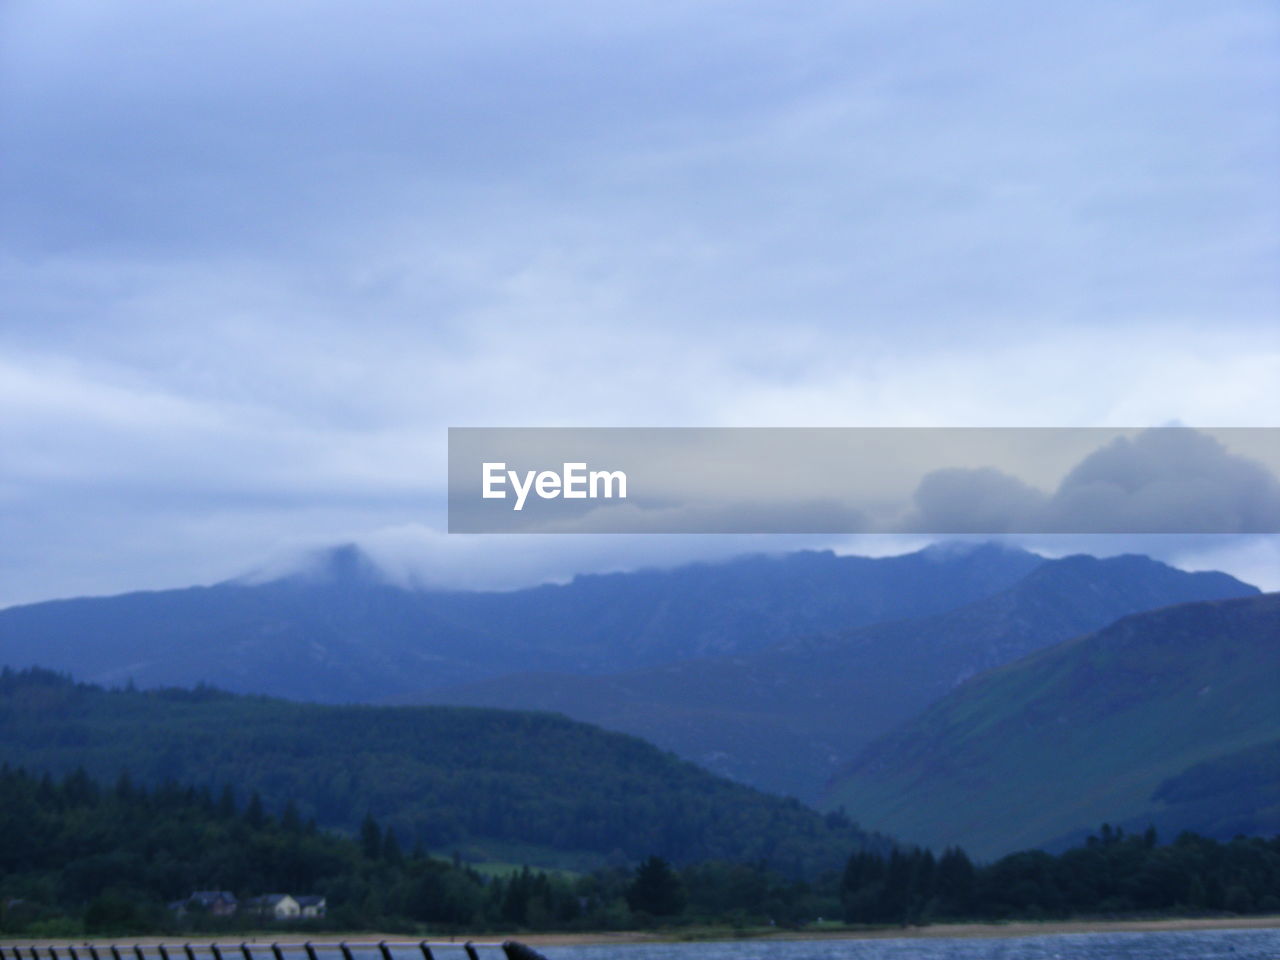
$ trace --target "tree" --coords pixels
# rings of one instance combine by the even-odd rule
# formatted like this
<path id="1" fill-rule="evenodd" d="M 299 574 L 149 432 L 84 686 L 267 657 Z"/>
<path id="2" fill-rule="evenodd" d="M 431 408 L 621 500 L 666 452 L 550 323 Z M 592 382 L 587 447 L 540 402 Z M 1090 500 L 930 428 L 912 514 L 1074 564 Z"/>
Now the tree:
<path id="1" fill-rule="evenodd" d="M 234 794 L 230 784 L 224 786 L 217 804 L 216 811 L 216 815 L 223 820 L 228 820 L 236 815 L 236 803 Z"/>
<path id="2" fill-rule="evenodd" d="M 625 894 L 628 904 L 634 911 L 646 913 L 654 917 L 673 916 L 684 908 L 685 895 L 679 879 L 665 860 L 657 856 L 651 856 L 637 868 L 635 878 Z"/>
<path id="3" fill-rule="evenodd" d="M 265 825 L 266 816 L 262 800 L 258 793 L 254 791 L 244 813 L 244 819 L 247 825 L 254 830 L 260 829 Z"/>
<path id="4" fill-rule="evenodd" d="M 942 912 L 950 916 L 962 916 L 968 912 L 972 898 L 975 875 L 975 869 L 971 861 L 962 849 L 955 847 L 945 851 L 938 864 L 936 879 L 936 891 L 941 903 Z"/>
<path id="5" fill-rule="evenodd" d="M 376 860 L 380 858 L 383 851 L 383 842 L 380 828 L 370 813 L 367 813 L 361 826 L 360 834 L 362 851 L 367 859 Z"/>
<path id="6" fill-rule="evenodd" d="M 382 858 L 392 864 L 402 863 L 403 855 L 394 829 L 388 826 L 384 833 L 381 851 Z"/>

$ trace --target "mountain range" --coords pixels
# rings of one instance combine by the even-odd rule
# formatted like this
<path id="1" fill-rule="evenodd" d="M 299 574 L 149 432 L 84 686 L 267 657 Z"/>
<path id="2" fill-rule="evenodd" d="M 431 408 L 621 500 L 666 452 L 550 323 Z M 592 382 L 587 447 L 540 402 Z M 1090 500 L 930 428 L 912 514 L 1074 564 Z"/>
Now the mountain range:
<path id="1" fill-rule="evenodd" d="M 64 671 L 83 681 L 151 687 L 205 683 L 229 690 L 320 702 L 379 702 L 412 696 L 431 689 L 527 670 L 591 673 L 650 666 L 702 656 L 751 652 L 791 636 L 809 635 L 950 609 L 1000 590 L 1043 562 L 1035 554 L 989 546 L 969 550 L 937 549 L 889 558 L 842 557 L 826 551 L 749 557 L 718 564 L 694 564 L 672 569 L 577 577 L 569 583 L 505 592 L 416 590 L 392 584 L 358 548 L 347 546 L 325 552 L 306 569 L 263 583 L 232 581 L 204 587 L 53 601 L 0 610 L 0 665 L 39 666 Z"/>
<path id="2" fill-rule="evenodd" d="M 943 613 L 871 625 L 827 635 L 786 640 L 756 652 L 686 661 L 605 676 L 546 672 L 510 675 L 424 695 L 430 702 L 550 710 L 644 738 L 734 779 L 815 803 L 832 773 L 867 743 L 909 719 L 969 677 L 1108 624 L 1128 614 L 1192 600 L 1220 599 L 1255 594 L 1257 590 L 1221 573 L 1186 573 L 1140 555 L 1102 559 L 1080 555 L 1039 563 L 1010 587 Z"/>
<path id="3" fill-rule="evenodd" d="M 927 844 L 967 843 L 982 857 L 1023 846 L 1071 843 L 1101 821 L 1210 832 L 1267 830 L 1276 823 L 1280 730 L 1273 722 L 1276 630 L 1257 589 L 1221 573 L 1187 573 L 1141 556 L 1048 558 L 988 543 L 951 545 L 880 559 L 811 552 L 598 576 L 509 592 L 422 590 L 391 582 L 358 548 L 339 546 L 287 575 L 183 589 L 49 602 L 0 610 L 0 666 L 48 668 L 117 690 L 31 682 L 0 708 L 0 759 L 58 771 L 83 763 L 96 775 L 218 780 L 311 807 L 320 822 L 345 827 L 369 811 L 430 846 L 457 844 L 479 855 L 530 859 L 624 859 L 659 851 L 817 863 L 823 846 L 865 841 L 848 819 Z M 638 736 L 700 765 L 698 786 L 668 796 L 655 781 L 688 785 L 694 769 L 651 746 L 574 720 Z M 1108 659 L 1095 649 L 1120 628 L 1135 630 L 1131 657 Z M 1164 763 L 1155 731 L 1195 716 L 1204 721 L 1195 732 L 1160 733 L 1172 745 Z M 1230 677 L 1224 658 L 1234 642 L 1254 652 L 1238 660 L 1254 674 Z M 822 806 L 827 815 L 730 783 L 720 777 Z M 1187 686 L 1198 670 L 1231 700 Z M 1174 679 L 1163 663 L 1174 648 L 1190 673 Z M 582 786 L 598 776 L 617 790 L 599 794 Z M 1044 713 L 1063 719 L 1045 730 L 1035 725 Z M 624 821 L 648 824 L 627 841 Z"/>

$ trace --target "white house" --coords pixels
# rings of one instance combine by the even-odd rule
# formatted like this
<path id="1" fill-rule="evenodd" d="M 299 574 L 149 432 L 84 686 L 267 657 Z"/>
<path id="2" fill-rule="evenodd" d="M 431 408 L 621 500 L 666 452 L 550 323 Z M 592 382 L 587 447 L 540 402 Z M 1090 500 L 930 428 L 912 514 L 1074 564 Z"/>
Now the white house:
<path id="1" fill-rule="evenodd" d="M 249 912 L 256 913 L 263 917 L 278 920 L 296 919 L 302 915 L 302 908 L 297 899 L 288 894 L 265 894 L 248 900 L 244 903 Z"/>

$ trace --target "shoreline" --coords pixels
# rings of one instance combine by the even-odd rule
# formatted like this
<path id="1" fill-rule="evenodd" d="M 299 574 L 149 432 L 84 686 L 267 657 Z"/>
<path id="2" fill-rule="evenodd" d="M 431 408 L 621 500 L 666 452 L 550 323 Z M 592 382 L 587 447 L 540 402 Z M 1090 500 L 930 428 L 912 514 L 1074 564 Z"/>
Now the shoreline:
<path id="1" fill-rule="evenodd" d="M 860 928 L 829 930 L 773 931 L 720 936 L 709 931 L 706 937 L 681 936 L 679 931 L 631 931 L 615 933 L 532 933 L 512 937 L 531 946 L 704 942 L 876 939 L 999 939 L 1056 935 L 1114 932 L 1161 932 L 1266 929 L 1280 929 L 1280 915 L 1261 916 L 1111 920 L 1020 921 L 982 923 L 942 923 L 923 926 Z"/>
<path id="2" fill-rule="evenodd" d="M 1019 921 L 985 923 L 943 923 L 924 926 L 785 931 L 757 929 L 735 936 L 730 928 L 696 928 L 653 931 L 583 932 L 539 932 L 496 934 L 431 935 L 426 938 L 434 943 L 496 943 L 512 939 L 532 947 L 549 946 L 756 941 L 877 939 L 996 939 L 1113 932 L 1158 932 L 1280 929 L 1280 915 L 1259 916 L 1109 920 Z M 0 944 L 44 947 L 71 944 L 138 944 L 143 946 L 187 941 L 201 945 L 237 946 L 242 943 L 300 945 L 308 940 L 318 943 L 344 941 L 354 944 L 375 943 L 383 939 L 390 943 L 416 942 L 423 938 L 381 933 L 319 933 L 311 937 L 273 936 L 271 931 L 258 931 L 240 936 L 217 935 L 206 939 L 192 936 L 92 937 L 31 939 L 0 935 Z"/>

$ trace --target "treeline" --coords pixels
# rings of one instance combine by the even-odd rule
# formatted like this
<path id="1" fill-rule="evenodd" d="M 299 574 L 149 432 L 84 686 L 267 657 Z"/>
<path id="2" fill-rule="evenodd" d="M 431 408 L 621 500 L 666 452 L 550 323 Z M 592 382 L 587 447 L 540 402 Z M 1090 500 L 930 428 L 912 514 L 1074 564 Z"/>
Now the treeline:
<path id="1" fill-rule="evenodd" d="M 1134 835 L 1104 824 L 1100 836 L 1090 836 L 1084 845 L 1056 855 L 1037 850 L 1014 853 L 986 866 L 975 866 L 961 849 L 949 849 L 939 857 L 922 849 L 897 849 L 887 856 L 861 851 L 850 857 L 840 884 L 845 921 L 858 924 L 921 923 L 943 919 L 1033 919 L 1144 913 L 1280 913 L 1280 838 L 1238 837 L 1227 844 L 1186 832 L 1169 845 L 1160 845 L 1154 828 Z"/>
<path id="2" fill-rule="evenodd" d="M 735 922 L 780 918 L 797 923 L 821 909 L 836 910 L 834 873 L 827 878 L 825 900 L 805 884 L 785 880 L 763 867 L 712 863 L 690 866 L 679 873 L 655 856 L 634 870 L 622 866 L 581 875 L 522 870 L 489 877 L 456 860 L 432 857 L 419 848 L 404 850 L 396 834 L 368 816 L 354 836 L 327 832 L 301 817 L 292 804 L 273 816 L 256 795 L 239 805 L 231 792 L 168 784 L 148 790 L 123 775 L 114 786 L 103 786 L 79 770 L 59 780 L 7 767 L 0 768 L 0 930 L 1 934 L 56 937 L 94 934 L 226 932 L 262 926 L 263 921 L 244 916 L 218 917 L 196 911 L 179 914 L 168 906 L 200 890 L 228 890 L 241 899 L 264 893 L 320 894 L 327 899 L 328 917 L 297 924 L 311 930 L 383 930 L 422 934 L 530 929 L 621 929 L 694 917 Z"/>
<path id="3" fill-rule="evenodd" d="M 484 897 L 486 884 L 474 871 L 418 853 L 405 856 L 393 834 L 379 831 L 376 852 L 354 839 L 319 830 L 313 821 L 303 821 L 291 805 L 277 817 L 268 814 L 257 796 L 240 806 L 228 788 L 215 797 L 209 790 L 168 784 L 148 791 L 123 775 L 113 788 L 105 788 L 78 770 L 58 782 L 47 775 L 38 778 L 7 766 L 0 770 L 0 932 L 55 936 L 82 933 L 137 933 L 234 926 L 236 919 L 194 915 L 180 917 L 166 905 L 187 898 L 197 889 L 226 889 L 242 897 L 274 892 L 317 893 L 330 899 L 330 925 L 360 927 L 389 914 L 418 916 L 423 922 L 466 923 L 474 917 L 470 906 Z"/>
<path id="4" fill-rule="evenodd" d="M 255 796 L 239 804 L 231 791 L 168 784 L 146 789 L 125 776 L 105 787 L 79 770 L 59 780 L 5 767 L 0 768 L 0 934 L 57 937 L 95 934 L 230 932 L 263 926 L 250 916 L 216 917 L 196 911 L 181 914 L 167 906 L 200 890 L 228 890 L 242 900 L 261 893 L 319 894 L 327 899 L 328 918 L 302 922 L 306 930 L 382 930 L 414 934 L 532 930 L 602 930 L 689 924 L 801 927 L 821 918 L 859 924 L 897 924 L 949 919 L 1043 918 L 1132 913 L 1280 912 L 1280 839 L 1241 838 L 1225 844 L 1188 834 L 1162 847 L 1152 831 L 1136 836 L 1107 828 L 1083 846 L 1055 856 L 1038 850 L 1015 854 L 988 865 L 976 865 L 959 849 L 941 855 L 902 847 L 887 854 L 859 851 L 849 856 L 845 870 L 798 881 L 760 863 L 710 861 L 679 866 L 652 855 L 635 868 L 620 866 L 579 874 L 518 870 L 490 877 L 456 859 L 430 856 L 418 846 L 405 850 L 395 832 L 368 816 L 353 835 L 323 831 L 290 804 L 276 813 Z"/>

